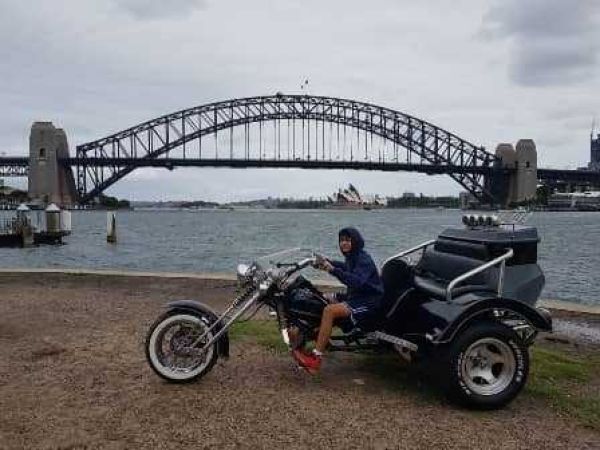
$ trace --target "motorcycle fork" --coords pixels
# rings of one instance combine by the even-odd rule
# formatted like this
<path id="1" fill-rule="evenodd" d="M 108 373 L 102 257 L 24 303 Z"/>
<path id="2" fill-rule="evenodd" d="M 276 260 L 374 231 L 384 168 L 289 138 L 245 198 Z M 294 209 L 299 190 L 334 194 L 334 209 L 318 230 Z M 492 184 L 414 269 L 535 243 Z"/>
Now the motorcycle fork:
<path id="1" fill-rule="evenodd" d="M 291 348 L 289 333 L 289 325 L 287 315 L 287 313 L 283 304 L 283 299 L 280 297 L 275 297 L 275 310 L 277 319 L 278 327 L 282 337 L 282 339 L 288 348 Z"/>
<path id="2" fill-rule="evenodd" d="M 236 311 L 226 323 L 222 325 L 221 329 L 206 343 L 200 351 L 202 353 L 218 340 L 229 328 L 233 323 L 238 318 L 245 312 L 260 298 L 261 294 L 257 291 L 247 300 L 245 304 Z M 190 345 L 190 347 L 195 348 L 210 333 L 225 319 L 227 315 L 237 307 L 235 300 L 217 319 L 207 330 Z"/>

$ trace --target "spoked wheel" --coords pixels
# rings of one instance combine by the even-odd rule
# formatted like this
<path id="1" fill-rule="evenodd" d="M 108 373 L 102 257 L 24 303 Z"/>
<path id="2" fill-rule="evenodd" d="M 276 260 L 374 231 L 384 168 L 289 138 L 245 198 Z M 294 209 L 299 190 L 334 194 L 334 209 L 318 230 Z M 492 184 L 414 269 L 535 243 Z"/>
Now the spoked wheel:
<path id="1" fill-rule="evenodd" d="M 526 383 L 529 370 L 529 356 L 527 346 L 523 344 L 516 333 L 509 327 L 494 322 L 486 322 L 469 327 L 450 344 L 443 362 L 445 367 L 443 383 L 451 399 L 468 406 L 481 409 L 488 409 L 499 408 L 512 400 L 520 391 Z"/>
<path id="2" fill-rule="evenodd" d="M 146 354 L 149 364 L 159 376 L 173 382 L 190 382 L 204 375 L 212 369 L 218 357 L 216 349 L 216 343 L 204 349 L 201 342 L 197 347 L 190 347 L 197 339 L 204 334 L 209 327 L 209 322 L 207 318 L 200 315 L 171 311 L 158 318 L 149 330 L 146 341 Z M 213 337 L 211 332 L 204 339 L 204 344 Z"/>

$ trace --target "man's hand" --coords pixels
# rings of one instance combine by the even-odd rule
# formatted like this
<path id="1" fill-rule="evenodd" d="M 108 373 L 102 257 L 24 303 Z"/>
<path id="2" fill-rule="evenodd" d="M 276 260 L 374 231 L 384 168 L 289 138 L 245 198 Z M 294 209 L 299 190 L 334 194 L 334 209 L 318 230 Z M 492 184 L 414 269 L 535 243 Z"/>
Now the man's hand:
<path id="1" fill-rule="evenodd" d="M 326 258 L 319 254 L 315 254 L 315 262 L 314 267 L 320 270 L 330 272 L 332 271 L 334 267 L 333 266 Z"/>
<path id="2" fill-rule="evenodd" d="M 327 260 L 325 259 L 322 263 L 320 267 L 322 271 L 330 272 L 334 269 L 333 265 Z"/>

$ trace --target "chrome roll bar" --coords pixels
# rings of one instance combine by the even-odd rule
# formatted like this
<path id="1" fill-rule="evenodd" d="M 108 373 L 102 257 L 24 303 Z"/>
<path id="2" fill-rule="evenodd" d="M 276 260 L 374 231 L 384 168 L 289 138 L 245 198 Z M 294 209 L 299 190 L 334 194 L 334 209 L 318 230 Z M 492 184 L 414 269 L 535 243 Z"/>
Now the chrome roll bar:
<path id="1" fill-rule="evenodd" d="M 419 245 L 409 249 L 403 251 L 386 259 L 381 265 L 381 268 L 390 261 L 407 255 L 413 253 L 426 247 L 436 242 L 435 238 L 434 240 L 430 240 L 420 244 Z"/>
<path id="2" fill-rule="evenodd" d="M 510 259 L 514 254 L 513 249 L 508 249 L 508 251 L 504 254 L 455 278 L 449 283 L 446 289 L 446 301 L 452 301 L 452 291 L 456 286 L 456 285 L 493 266 L 500 264 L 500 270 L 497 289 L 497 296 L 500 297 L 503 289 L 506 260 Z"/>

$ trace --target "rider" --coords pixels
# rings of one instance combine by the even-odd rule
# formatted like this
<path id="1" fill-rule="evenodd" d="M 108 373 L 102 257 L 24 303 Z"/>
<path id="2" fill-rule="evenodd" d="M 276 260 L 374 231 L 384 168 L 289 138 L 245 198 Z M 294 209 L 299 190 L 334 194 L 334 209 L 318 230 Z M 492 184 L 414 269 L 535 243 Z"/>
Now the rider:
<path id="1" fill-rule="evenodd" d="M 358 230 L 352 227 L 348 227 L 339 230 L 339 248 L 345 258 L 345 262 L 333 261 L 321 257 L 317 263 L 317 268 L 328 272 L 335 277 L 347 287 L 347 292 L 343 294 L 337 294 L 329 305 L 324 308 L 316 344 L 312 354 L 308 354 L 300 349 L 294 349 L 293 355 L 302 367 L 312 374 L 318 373 L 321 363 L 322 357 L 330 338 L 334 321 L 346 318 L 350 318 L 354 326 L 364 325 L 375 319 L 384 290 L 377 268 L 372 258 L 364 249 L 364 240 Z"/>

